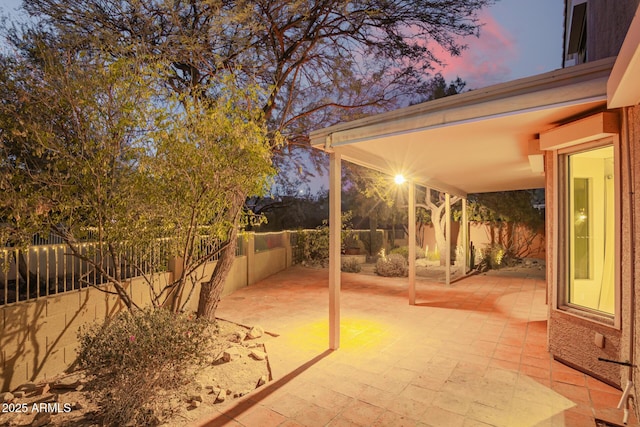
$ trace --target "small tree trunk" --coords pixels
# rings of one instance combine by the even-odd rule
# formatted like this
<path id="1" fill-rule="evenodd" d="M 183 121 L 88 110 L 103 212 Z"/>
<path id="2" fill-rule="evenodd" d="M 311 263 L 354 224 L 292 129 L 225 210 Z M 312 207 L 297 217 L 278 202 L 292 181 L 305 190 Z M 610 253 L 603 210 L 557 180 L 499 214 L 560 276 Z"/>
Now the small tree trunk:
<path id="1" fill-rule="evenodd" d="M 369 230 L 370 234 L 369 239 L 369 256 L 374 256 L 375 252 L 374 248 L 377 236 L 377 217 L 375 214 L 371 214 L 369 218 Z"/>
<path id="2" fill-rule="evenodd" d="M 444 205 L 442 205 L 431 209 L 431 217 L 434 228 L 434 235 L 436 240 L 436 244 L 440 255 L 440 266 L 446 266 L 446 257 L 443 256 L 445 251 L 447 250 L 446 245 L 446 241 L 444 220 L 443 211 Z"/>
<path id="3" fill-rule="evenodd" d="M 234 226 L 230 234 L 228 244 L 221 252 L 213 273 L 209 281 L 202 283 L 200 293 L 197 312 L 197 316 L 211 320 L 215 320 L 215 314 L 226 279 L 235 259 L 237 244 L 237 226 Z"/>

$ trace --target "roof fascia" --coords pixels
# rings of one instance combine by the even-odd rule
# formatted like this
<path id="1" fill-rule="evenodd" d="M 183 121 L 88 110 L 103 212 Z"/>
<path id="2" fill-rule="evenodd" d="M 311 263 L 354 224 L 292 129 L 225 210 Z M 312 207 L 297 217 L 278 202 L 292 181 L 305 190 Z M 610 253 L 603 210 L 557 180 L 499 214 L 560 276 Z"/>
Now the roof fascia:
<path id="1" fill-rule="evenodd" d="M 520 79 L 419 104 L 349 122 L 328 127 L 310 133 L 311 145 L 319 149 L 326 149 L 327 136 L 331 135 L 332 145 L 348 141 L 350 135 L 362 140 L 365 136 L 373 137 L 392 132 L 415 130 L 419 122 L 421 128 L 425 128 L 425 119 L 430 118 L 431 125 L 443 124 L 482 119 L 487 118 L 486 105 L 494 106 L 494 114 L 507 114 L 522 111 L 525 106 L 523 102 L 530 108 L 542 108 L 569 102 L 594 98 L 603 99 L 606 95 L 606 81 L 616 58 L 608 58 L 525 78 Z M 464 113 L 456 120 L 450 120 L 458 113 Z M 466 117 L 461 119 L 466 111 Z"/>

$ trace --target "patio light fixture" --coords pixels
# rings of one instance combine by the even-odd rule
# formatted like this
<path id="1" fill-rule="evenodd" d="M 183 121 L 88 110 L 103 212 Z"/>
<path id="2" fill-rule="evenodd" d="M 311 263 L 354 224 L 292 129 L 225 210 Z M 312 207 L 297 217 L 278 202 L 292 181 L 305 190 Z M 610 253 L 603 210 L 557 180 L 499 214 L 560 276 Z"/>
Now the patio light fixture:
<path id="1" fill-rule="evenodd" d="M 400 185 L 406 182 L 406 181 L 405 177 L 401 174 L 397 174 L 394 179 L 395 183 L 399 185 Z"/>

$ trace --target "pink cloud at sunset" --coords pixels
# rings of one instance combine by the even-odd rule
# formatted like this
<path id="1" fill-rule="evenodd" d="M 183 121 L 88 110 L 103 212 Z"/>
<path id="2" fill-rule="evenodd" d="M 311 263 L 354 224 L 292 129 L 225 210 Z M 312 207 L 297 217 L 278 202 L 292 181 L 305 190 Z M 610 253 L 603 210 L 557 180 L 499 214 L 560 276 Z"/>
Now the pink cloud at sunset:
<path id="1" fill-rule="evenodd" d="M 460 56 L 452 57 L 439 46 L 434 46 L 434 53 L 445 62 L 445 67 L 436 67 L 436 72 L 441 72 L 447 81 L 452 80 L 459 76 L 467 83 L 466 89 L 475 89 L 506 81 L 512 78 L 511 64 L 517 61 L 519 54 L 519 50 L 513 36 L 491 16 L 490 12 L 484 11 L 481 16 L 482 25 L 479 38 L 471 37 L 461 40 L 462 43 L 468 45 L 467 49 L 463 50 Z"/>

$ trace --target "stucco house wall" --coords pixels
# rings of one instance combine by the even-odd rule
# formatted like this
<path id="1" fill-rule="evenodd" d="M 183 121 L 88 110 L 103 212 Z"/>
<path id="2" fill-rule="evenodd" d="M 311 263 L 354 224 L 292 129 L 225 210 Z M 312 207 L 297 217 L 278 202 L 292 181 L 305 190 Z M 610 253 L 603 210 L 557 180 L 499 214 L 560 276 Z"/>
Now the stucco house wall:
<path id="1" fill-rule="evenodd" d="M 623 42 L 624 38 L 634 16 L 640 0 L 618 0 L 614 1 L 608 0 L 588 0 L 587 28 L 587 61 L 593 61 L 617 55 Z"/>
<path id="2" fill-rule="evenodd" d="M 557 154 L 554 150 L 546 153 L 546 190 L 547 216 L 546 220 L 547 248 L 547 276 L 549 280 L 548 294 L 550 303 L 549 328 L 549 349 L 555 358 L 620 388 L 626 385 L 629 374 L 629 367 L 599 360 L 601 358 L 623 362 L 634 361 L 634 354 L 640 354 L 639 337 L 638 305 L 639 291 L 636 281 L 640 266 L 637 250 L 640 244 L 637 219 L 640 214 L 640 204 L 635 196 L 635 190 L 640 184 L 640 157 L 637 148 L 640 143 L 640 107 L 636 106 L 613 110 L 619 117 L 620 126 L 618 135 L 620 143 L 619 157 L 620 201 L 618 205 L 620 225 L 618 252 L 619 281 L 617 291 L 619 295 L 619 325 L 607 325 L 578 316 L 558 307 L 558 284 L 561 280 L 563 259 L 559 259 L 557 251 L 562 245 L 562 236 L 558 235 L 558 222 L 562 220 L 559 213 L 556 178 L 558 174 L 557 165 L 553 160 Z M 596 342 L 596 334 L 604 335 L 604 347 L 600 348 Z"/>

